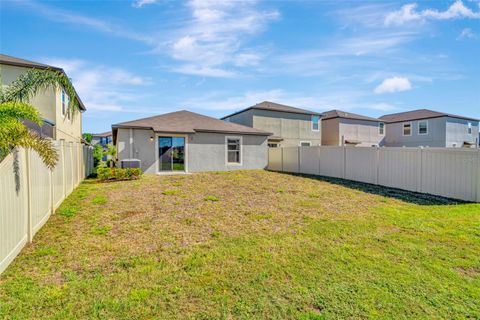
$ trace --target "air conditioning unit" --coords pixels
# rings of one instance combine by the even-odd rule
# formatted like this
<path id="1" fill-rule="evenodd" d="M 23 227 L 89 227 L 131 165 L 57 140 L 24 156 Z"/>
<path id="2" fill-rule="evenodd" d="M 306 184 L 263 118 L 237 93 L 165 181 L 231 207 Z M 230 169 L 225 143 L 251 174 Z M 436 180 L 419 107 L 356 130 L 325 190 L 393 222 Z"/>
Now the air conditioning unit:
<path id="1" fill-rule="evenodd" d="M 121 165 L 121 168 L 140 168 L 141 166 L 141 160 L 137 159 L 124 159 L 120 161 Z"/>

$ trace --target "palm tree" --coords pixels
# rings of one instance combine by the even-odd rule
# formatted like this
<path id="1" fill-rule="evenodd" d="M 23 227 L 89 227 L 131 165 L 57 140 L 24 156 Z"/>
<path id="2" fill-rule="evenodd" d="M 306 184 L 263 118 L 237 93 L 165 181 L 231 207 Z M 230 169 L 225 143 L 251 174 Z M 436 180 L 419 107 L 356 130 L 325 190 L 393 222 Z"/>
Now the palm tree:
<path id="1" fill-rule="evenodd" d="M 39 92 L 51 87 L 63 89 L 71 99 L 69 103 L 67 112 L 72 113 L 74 110 L 79 108 L 75 90 L 70 81 L 63 72 L 49 69 L 45 70 L 32 69 L 23 74 L 5 89 L 0 89 L 0 160 L 15 148 L 20 147 L 31 149 L 37 152 L 47 167 L 52 168 L 55 166 L 58 160 L 58 155 L 53 145 L 51 140 L 44 138 L 28 129 L 22 121 L 27 120 L 40 126 L 44 123 L 37 109 L 29 104 L 29 100 Z"/>

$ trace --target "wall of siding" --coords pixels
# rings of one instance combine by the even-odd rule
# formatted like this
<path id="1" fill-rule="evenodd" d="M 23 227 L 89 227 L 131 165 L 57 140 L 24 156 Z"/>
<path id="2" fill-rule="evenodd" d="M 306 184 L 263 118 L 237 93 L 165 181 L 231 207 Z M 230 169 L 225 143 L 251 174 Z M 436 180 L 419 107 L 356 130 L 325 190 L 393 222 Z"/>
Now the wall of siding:
<path id="1" fill-rule="evenodd" d="M 270 148 L 268 170 L 319 175 L 340 178 L 401 189 L 480 203 L 480 149 L 434 148 L 367 148 L 322 146 L 320 147 L 304 147 Z"/>
<path id="2" fill-rule="evenodd" d="M 54 169 L 50 170 L 45 166 L 40 158 L 34 151 L 22 149 L 16 150 L 0 162 L 0 273 L 4 271 L 27 242 L 31 241 L 36 232 L 43 226 L 50 216 L 61 203 L 82 180 L 93 172 L 93 149 L 77 143 L 65 143 L 56 141 L 55 145 L 59 155 L 59 161 Z"/>

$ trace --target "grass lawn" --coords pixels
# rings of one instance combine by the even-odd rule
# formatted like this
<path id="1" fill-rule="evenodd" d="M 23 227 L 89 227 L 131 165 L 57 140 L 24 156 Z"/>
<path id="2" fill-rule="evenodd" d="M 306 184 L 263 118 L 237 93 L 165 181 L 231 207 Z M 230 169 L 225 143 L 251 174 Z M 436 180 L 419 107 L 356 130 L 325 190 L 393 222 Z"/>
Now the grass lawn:
<path id="1" fill-rule="evenodd" d="M 37 318 L 65 319 L 76 318 L 135 319 L 156 318 L 247 319 L 416 318 L 480 318 L 480 204 L 454 204 L 444 199 L 423 196 L 366 185 L 263 171 L 234 172 L 168 176 L 146 176 L 137 181 L 101 183 L 92 180 L 82 183 L 63 204 L 0 278 L 0 318 L 12 319 Z"/>

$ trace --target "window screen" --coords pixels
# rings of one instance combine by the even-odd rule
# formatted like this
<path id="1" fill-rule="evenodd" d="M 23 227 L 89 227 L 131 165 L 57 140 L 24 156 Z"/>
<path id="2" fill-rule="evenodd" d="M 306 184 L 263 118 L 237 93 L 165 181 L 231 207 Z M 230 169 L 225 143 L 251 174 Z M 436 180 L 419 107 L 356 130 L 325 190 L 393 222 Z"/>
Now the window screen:
<path id="1" fill-rule="evenodd" d="M 230 163 L 240 163 L 240 155 L 241 157 L 240 150 L 240 139 L 234 139 L 231 138 L 227 139 L 227 162 Z"/>

